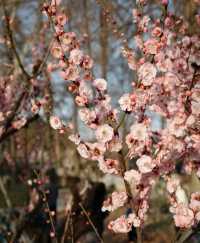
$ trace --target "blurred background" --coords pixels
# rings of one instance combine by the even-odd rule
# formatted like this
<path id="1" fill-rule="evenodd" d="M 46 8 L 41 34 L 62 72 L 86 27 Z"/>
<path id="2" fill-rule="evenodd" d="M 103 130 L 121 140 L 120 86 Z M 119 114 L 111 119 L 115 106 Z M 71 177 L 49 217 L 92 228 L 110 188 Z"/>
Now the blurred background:
<path id="1" fill-rule="evenodd" d="M 111 192 L 113 188 L 123 188 L 123 184 L 117 177 L 104 175 L 98 168 L 96 162 L 83 160 L 77 152 L 75 147 L 68 139 L 66 134 L 60 134 L 51 128 L 48 121 L 51 113 L 60 117 L 66 123 L 72 122 L 82 137 L 88 140 L 93 140 L 92 132 L 85 127 L 78 116 L 78 111 L 71 95 L 67 90 L 65 81 L 60 78 L 56 69 L 50 75 L 48 71 L 48 63 L 54 62 L 49 54 L 49 47 L 54 35 L 50 27 L 47 19 L 42 12 L 43 0 L 0 0 L 0 103 L 0 242 L 56 242 L 54 234 L 59 237 L 59 242 L 100 242 L 83 209 L 78 202 L 82 202 L 84 208 L 95 214 L 90 217 L 96 222 L 96 227 L 106 242 L 128 242 L 128 237 L 115 235 L 107 231 L 106 226 L 108 219 L 114 216 L 102 214 L 99 208 L 106 195 Z M 119 97 L 124 93 L 130 91 L 134 80 L 134 73 L 128 68 L 128 64 L 121 54 L 121 48 L 125 46 L 134 47 L 133 38 L 136 30 L 132 18 L 132 11 L 136 2 L 132 0 L 96 0 L 63 0 L 61 7 L 70 19 L 65 30 L 75 32 L 81 41 L 82 47 L 94 60 L 95 66 L 93 71 L 96 77 L 105 78 L 108 82 L 108 91 L 112 98 L 112 104 L 117 107 Z M 163 183 L 158 183 L 152 196 L 152 207 L 144 237 L 147 242 L 170 242 L 176 232 L 171 223 L 172 219 L 168 212 L 168 203 L 163 191 Z M 169 11 L 176 15 L 182 15 L 189 23 L 189 33 L 199 33 L 194 17 L 198 12 L 193 0 L 175 0 L 169 2 Z M 144 12 L 156 18 L 161 17 L 162 10 L 156 1 L 150 1 Z M 41 101 L 45 104 L 38 114 L 30 113 L 32 103 Z M 193 190 L 199 189 L 199 183 L 195 179 L 185 178 L 185 184 Z M 153 128 L 158 129 L 162 126 L 164 121 L 159 117 L 152 114 L 148 114 L 153 118 Z M 124 125 L 123 129 L 125 134 L 130 124 L 131 116 Z M 52 212 L 52 218 L 45 211 L 47 202 Z M 6 130 L 1 130 L 2 122 L 6 122 Z M 26 125 L 21 129 L 23 122 L 23 117 L 26 117 Z M 55 232 L 52 228 L 52 221 L 54 222 Z M 74 209 L 70 209 L 73 200 Z M 192 242 L 200 242 L 194 238 Z M 67 233 L 63 240 L 65 229 Z M 109 21 L 106 20 L 109 15 Z"/>

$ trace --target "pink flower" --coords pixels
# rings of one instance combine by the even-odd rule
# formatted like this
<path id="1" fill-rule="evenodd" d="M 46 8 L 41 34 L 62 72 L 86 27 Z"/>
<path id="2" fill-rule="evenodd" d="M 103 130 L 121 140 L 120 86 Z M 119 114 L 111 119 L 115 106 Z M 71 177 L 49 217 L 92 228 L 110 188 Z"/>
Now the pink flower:
<path id="1" fill-rule="evenodd" d="M 50 125 L 53 129 L 57 130 L 62 128 L 62 126 L 63 126 L 61 121 L 59 117 L 55 116 L 51 116 L 50 119 Z"/>
<path id="2" fill-rule="evenodd" d="M 75 101 L 78 106 L 84 106 L 88 103 L 88 99 L 87 96 L 76 96 Z"/>
<path id="3" fill-rule="evenodd" d="M 62 13 L 58 14 L 56 17 L 56 20 L 58 25 L 63 26 L 66 24 L 67 20 L 67 18 L 65 14 L 60 14 Z"/>
<path id="4" fill-rule="evenodd" d="M 77 148 L 77 150 L 81 156 L 82 157 L 86 159 L 88 159 L 90 157 L 90 153 L 88 149 L 85 144 L 81 143 L 80 143 Z"/>
<path id="5" fill-rule="evenodd" d="M 125 180 L 131 184 L 135 184 L 136 185 L 140 184 L 142 176 L 141 173 L 136 170 L 132 169 L 130 170 L 125 172 L 124 177 Z"/>
<path id="6" fill-rule="evenodd" d="M 196 86 L 192 91 L 192 95 L 191 96 L 192 100 L 197 102 L 200 103 L 200 88 L 196 88 Z"/>
<path id="7" fill-rule="evenodd" d="M 121 207 L 126 203 L 128 196 L 127 198 L 127 193 L 125 192 L 113 192 L 111 196 L 106 199 L 108 200 L 105 200 L 103 204 L 102 211 L 113 211 L 120 207 Z"/>
<path id="8" fill-rule="evenodd" d="M 60 73 L 61 77 L 65 79 L 66 80 L 70 80 L 74 81 L 79 78 L 79 69 L 75 66 L 69 66 L 66 70 Z"/>
<path id="9" fill-rule="evenodd" d="M 81 141 L 80 136 L 79 134 L 73 134 L 68 137 L 70 141 L 72 141 L 75 145 L 79 145 Z"/>
<path id="10" fill-rule="evenodd" d="M 138 71 L 138 77 L 140 81 L 141 81 L 144 86 L 150 86 L 153 82 L 156 76 L 157 72 L 156 67 L 152 64 L 148 62 L 147 62 L 140 66 L 140 67 Z"/>
<path id="11" fill-rule="evenodd" d="M 26 124 L 27 120 L 27 119 L 23 117 L 23 118 L 17 120 L 12 123 L 12 127 L 19 130 L 20 129 Z"/>
<path id="12" fill-rule="evenodd" d="M 109 229 L 115 232 L 116 233 L 126 233 L 130 231 L 131 231 L 132 227 L 132 223 L 130 223 L 128 219 L 127 219 L 125 215 L 122 215 L 122 216 L 113 221 L 110 222 L 108 226 L 108 230 Z"/>
<path id="13" fill-rule="evenodd" d="M 51 5 L 52 5 L 55 6 L 53 5 L 59 6 L 61 2 L 61 0 L 51 0 Z"/>
<path id="14" fill-rule="evenodd" d="M 62 43 L 65 45 L 69 45 L 73 43 L 76 39 L 76 34 L 73 32 L 66 32 L 68 33 L 64 33 L 61 37 Z"/>
<path id="15" fill-rule="evenodd" d="M 95 79 L 94 82 L 94 86 L 100 91 L 105 91 L 107 88 L 107 83 L 105 79 Z"/>
<path id="16" fill-rule="evenodd" d="M 104 125 L 99 126 L 96 131 L 96 136 L 97 140 L 102 142 L 104 143 L 109 141 L 113 138 L 114 132 L 113 128 L 109 125 L 108 124 L 104 124 Z"/>
<path id="17" fill-rule="evenodd" d="M 128 215 L 128 221 L 135 227 L 140 227 L 141 226 L 141 222 L 140 218 L 135 215 L 135 213 L 132 213 Z"/>
<path id="18" fill-rule="evenodd" d="M 73 64 L 78 65 L 80 64 L 83 58 L 83 52 L 81 50 L 77 49 L 73 49 L 70 53 L 69 60 L 69 62 Z"/>
<path id="19" fill-rule="evenodd" d="M 166 184 L 168 192 L 171 194 L 175 192 L 180 184 L 180 180 L 176 177 L 171 177 L 173 178 L 169 178 L 167 182 L 167 186 Z"/>
<path id="20" fill-rule="evenodd" d="M 62 49 L 57 43 L 53 45 L 51 49 L 51 53 L 54 57 L 58 59 L 62 58 L 63 54 Z"/>
<path id="21" fill-rule="evenodd" d="M 111 174 L 115 174 L 115 175 L 119 174 L 119 161 L 114 159 L 103 159 L 99 160 L 99 166 L 100 170 L 101 170 L 105 173 Z"/>
<path id="22" fill-rule="evenodd" d="M 126 143 L 129 149 L 131 149 L 135 142 L 134 138 L 130 132 L 126 137 Z"/>
<path id="23" fill-rule="evenodd" d="M 156 39 L 151 39 L 147 40 L 144 44 L 144 51 L 145 53 L 154 55 L 157 54 L 160 47 L 159 41 Z"/>
<path id="24" fill-rule="evenodd" d="M 131 112 L 133 109 L 135 104 L 135 100 L 133 96 L 133 95 L 128 94 L 124 94 L 119 100 L 119 103 L 122 110 L 125 111 Z"/>
<path id="25" fill-rule="evenodd" d="M 190 204 L 189 205 L 192 210 L 196 212 L 199 212 L 200 210 L 200 192 L 194 192 L 196 193 L 192 193 L 191 198 Z"/>
<path id="26" fill-rule="evenodd" d="M 106 150 L 106 149 L 105 145 L 101 143 L 87 143 L 87 145 L 90 149 L 90 155 L 92 160 L 102 160 L 104 154 Z"/>
<path id="27" fill-rule="evenodd" d="M 140 141 L 145 141 L 148 137 L 148 133 L 147 126 L 145 124 L 141 123 L 135 123 L 137 124 L 133 124 L 130 129 L 131 130 L 130 133 L 133 139 Z"/>
<path id="28" fill-rule="evenodd" d="M 84 109 L 80 109 L 79 112 L 79 116 L 80 118 L 84 123 L 89 124 L 95 120 L 96 118 L 96 113 L 94 111 L 90 110 L 87 108 L 82 108 Z"/>
<path id="29" fill-rule="evenodd" d="M 193 226 L 194 222 L 194 214 L 192 210 L 188 208 L 185 204 L 178 204 L 174 211 L 174 216 L 173 216 L 175 221 L 175 225 L 178 227 L 183 228 L 189 228 Z"/>
<path id="30" fill-rule="evenodd" d="M 93 63 L 94 63 L 91 57 L 87 55 L 84 55 L 83 57 L 82 64 L 83 68 L 87 69 L 91 69 L 93 67 Z"/>
<path id="31" fill-rule="evenodd" d="M 108 144 L 108 150 L 110 150 L 112 152 L 119 152 L 122 148 L 122 141 L 118 138 L 120 137 L 115 136 Z"/>
<path id="32" fill-rule="evenodd" d="M 177 124 L 175 120 L 175 119 L 173 120 L 168 120 L 167 123 L 167 129 L 170 135 L 171 134 L 175 136 L 175 137 L 180 138 L 184 137 L 186 133 L 186 128 L 185 124 Z"/>
<path id="33" fill-rule="evenodd" d="M 136 161 L 136 163 L 138 167 L 140 172 L 143 173 L 148 173 L 152 171 L 155 166 L 156 166 L 154 162 L 153 162 L 151 157 L 146 155 L 144 155 Z"/>
<path id="34" fill-rule="evenodd" d="M 150 20 L 150 17 L 146 15 L 144 16 L 140 19 L 140 20 L 138 24 L 138 27 L 140 31 L 147 32 L 147 28 Z"/>
<path id="35" fill-rule="evenodd" d="M 155 37 L 159 37 L 162 33 L 162 29 L 159 27 L 155 27 L 152 31 L 152 35 Z"/>
<path id="36" fill-rule="evenodd" d="M 164 5 L 168 5 L 168 1 L 170 0 L 161 0 L 161 3 Z"/>

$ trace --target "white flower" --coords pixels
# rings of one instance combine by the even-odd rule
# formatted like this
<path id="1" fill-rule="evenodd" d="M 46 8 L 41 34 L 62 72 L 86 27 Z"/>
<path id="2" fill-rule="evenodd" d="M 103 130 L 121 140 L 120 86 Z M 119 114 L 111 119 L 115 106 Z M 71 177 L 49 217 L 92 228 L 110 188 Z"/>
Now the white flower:
<path id="1" fill-rule="evenodd" d="M 124 94 L 119 100 L 119 103 L 121 108 L 123 111 L 127 111 L 129 112 L 133 110 L 133 107 L 135 103 L 131 98 L 131 95 L 127 93 L 128 94 Z"/>
<path id="2" fill-rule="evenodd" d="M 87 108 L 82 108 L 84 109 L 80 109 L 79 112 L 80 119 L 85 123 L 88 124 L 86 123 L 90 123 L 96 119 L 96 113 L 94 111 L 90 110 Z"/>
<path id="3" fill-rule="evenodd" d="M 86 143 L 90 150 L 90 158 L 93 160 L 100 160 L 103 156 L 104 152 L 105 154 L 106 149 L 105 144 L 99 143 Z"/>
<path id="4" fill-rule="evenodd" d="M 112 138 L 114 134 L 113 128 L 107 124 L 105 124 L 100 126 L 99 126 L 96 131 L 96 137 L 98 141 L 106 143 L 104 142 L 106 142 L 110 141 Z"/>
<path id="5" fill-rule="evenodd" d="M 109 143 L 108 146 L 108 150 L 110 150 L 112 152 L 119 152 L 122 148 L 122 142 L 118 137 L 114 137 Z"/>
<path id="6" fill-rule="evenodd" d="M 95 79 L 94 81 L 94 85 L 97 89 L 101 91 L 105 91 L 107 88 L 107 83 L 105 79 L 98 78 L 100 79 Z"/>
<path id="7" fill-rule="evenodd" d="M 103 159 L 103 158 L 99 160 L 99 169 L 103 171 L 105 173 L 111 174 L 115 174 L 115 175 L 119 174 L 119 162 L 118 160 L 110 159 Z"/>
<path id="8" fill-rule="evenodd" d="M 125 180 L 131 184 L 136 184 L 136 185 L 140 183 L 141 177 L 142 177 L 140 172 L 136 171 L 138 170 L 131 169 L 131 170 L 125 172 L 124 177 Z"/>
<path id="9" fill-rule="evenodd" d="M 148 131 L 146 126 L 142 123 L 135 123 L 137 124 L 133 124 L 130 129 L 131 131 L 130 133 L 133 139 L 141 141 L 145 141 L 148 137 Z"/>
<path id="10" fill-rule="evenodd" d="M 141 224 L 141 219 L 140 221 L 139 217 L 136 216 L 135 213 L 132 213 L 128 215 L 128 221 L 133 224 L 134 227 L 139 227 Z"/>
<path id="11" fill-rule="evenodd" d="M 79 153 L 81 156 L 82 157 L 86 159 L 88 159 L 90 157 L 90 153 L 87 148 L 85 144 L 82 143 L 78 145 L 77 149 Z"/>
<path id="12" fill-rule="evenodd" d="M 150 86 L 153 82 L 156 76 L 157 71 L 155 66 L 152 64 L 148 62 L 145 63 L 141 66 L 140 67 L 138 71 L 138 77 L 140 81 L 141 81 L 144 86 Z"/>
<path id="13" fill-rule="evenodd" d="M 191 104 L 192 114 L 196 115 L 200 115 L 200 101 L 199 103 L 194 101 L 192 101 Z"/>
<path id="14" fill-rule="evenodd" d="M 73 49 L 70 53 L 69 60 L 69 62 L 75 64 L 75 65 L 79 65 L 81 62 L 83 58 L 83 52 L 81 50 L 77 49 Z"/>
<path id="15" fill-rule="evenodd" d="M 102 211 L 113 211 L 120 207 L 122 207 L 126 202 L 128 198 L 127 193 L 125 192 L 113 192 L 111 196 L 106 199 L 103 204 Z"/>
<path id="16" fill-rule="evenodd" d="M 59 117 L 55 116 L 51 116 L 50 119 L 50 124 L 53 129 L 57 130 L 62 128 L 62 123 Z"/>
<path id="17" fill-rule="evenodd" d="M 136 161 L 136 163 L 138 167 L 140 172 L 143 173 L 148 173 L 152 171 L 155 166 L 155 164 L 152 160 L 150 156 L 144 155 Z"/>
<path id="18" fill-rule="evenodd" d="M 58 59 L 62 57 L 63 53 L 61 48 L 56 42 L 51 49 L 51 52 L 52 56 Z"/>
<path id="19" fill-rule="evenodd" d="M 121 216 L 115 220 L 110 222 L 108 226 L 109 229 L 114 231 L 116 233 L 126 233 L 130 231 L 131 231 L 132 227 L 132 225 L 128 220 L 125 215 L 123 215 Z"/>
<path id="20" fill-rule="evenodd" d="M 72 141 L 74 144 L 79 145 L 81 140 L 80 137 L 80 135 L 78 134 L 73 134 L 68 137 L 70 141 Z"/>

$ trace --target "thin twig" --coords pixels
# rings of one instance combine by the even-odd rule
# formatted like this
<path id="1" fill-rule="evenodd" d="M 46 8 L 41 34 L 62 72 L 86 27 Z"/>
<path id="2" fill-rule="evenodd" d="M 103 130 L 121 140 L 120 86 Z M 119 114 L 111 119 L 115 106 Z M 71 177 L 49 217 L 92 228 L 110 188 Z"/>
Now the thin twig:
<path id="1" fill-rule="evenodd" d="M 1 0 L 1 2 L 4 14 L 6 26 L 7 32 L 10 42 L 12 49 L 13 52 L 16 58 L 18 64 L 21 70 L 25 77 L 26 77 L 27 81 L 31 79 L 31 75 L 29 75 L 27 71 L 26 71 L 19 55 L 17 51 L 17 50 L 14 40 L 12 31 L 10 25 L 10 17 L 5 6 L 5 1 L 3 0 Z"/>
<path id="2" fill-rule="evenodd" d="M 49 217 L 52 230 L 55 238 L 55 242 L 58 243 L 58 240 L 56 235 L 56 231 L 53 218 L 52 217 L 49 205 L 47 199 L 47 197 L 44 191 L 42 189 L 41 192 L 43 196 L 47 209 Z M 34 172 L 38 179 L 40 179 L 40 175 L 38 174 L 36 170 L 34 170 Z"/>
<path id="3" fill-rule="evenodd" d="M 71 236 L 71 242 L 74 243 L 74 235 L 73 222 L 72 217 L 70 217 L 70 222 Z"/>
<path id="4" fill-rule="evenodd" d="M 8 208 L 11 208 L 12 206 L 12 204 L 7 191 L 5 187 L 4 183 L 1 177 L 0 178 L 0 189 L 5 199 L 6 204 Z"/>
<path id="5" fill-rule="evenodd" d="M 178 243 L 184 243 L 189 237 L 193 232 L 193 230 L 191 229 L 183 233 L 179 239 L 180 240 L 175 241 Z"/>
<path id="6" fill-rule="evenodd" d="M 66 221 L 65 222 L 64 231 L 61 239 L 61 243 L 64 243 L 65 241 L 66 234 L 68 229 L 71 216 L 71 210 L 70 210 L 67 215 Z"/>
<path id="7" fill-rule="evenodd" d="M 42 71 L 48 58 L 54 41 L 54 39 L 52 39 L 47 50 L 46 54 L 45 54 L 42 62 L 38 68 L 36 72 L 33 76 L 33 78 L 39 76 L 37 75 L 41 74 Z"/>
<path id="8" fill-rule="evenodd" d="M 79 203 L 79 207 L 80 206 L 88 221 L 92 227 L 96 235 L 100 241 L 101 243 L 105 243 L 104 242 L 97 229 L 93 223 L 90 217 L 87 212 L 82 203 Z"/>

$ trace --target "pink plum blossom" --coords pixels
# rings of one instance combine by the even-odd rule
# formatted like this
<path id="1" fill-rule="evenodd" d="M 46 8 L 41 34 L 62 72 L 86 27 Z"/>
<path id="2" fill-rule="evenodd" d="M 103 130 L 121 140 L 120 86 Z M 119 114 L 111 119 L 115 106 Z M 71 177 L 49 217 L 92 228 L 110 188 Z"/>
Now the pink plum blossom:
<path id="1" fill-rule="evenodd" d="M 146 125 L 142 123 L 135 123 L 137 124 L 133 124 L 130 129 L 130 135 L 131 135 L 133 139 L 141 141 L 145 141 L 148 137 L 148 130 Z"/>
<path id="2" fill-rule="evenodd" d="M 103 204 L 102 211 L 113 211 L 120 207 L 121 207 L 126 203 L 127 199 L 128 199 L 127 194 L 126 192 L 113 192 L 111 196 L 106 199 Z"/>
<path id="3" fill-rule="evenodd" d="M 100 159 L 99 162 L 99 169 L 105 173 L 118 175 L 120 170 L 119 167 L 119 161 L 114 159 Z"/>
<path id="4" fill-rule="evenodd" d="M 126 217 L 127 216 L 123 215 L 121 216 L 115 220 L 114 221 L 110 221 L 110 223 L 108 225 L 108 229 L 109 229 L 115 232 L 116 233 L 126 233 L 130 231 L 131 231 L 132 227 L 132 225 Z"/>
<path id="5" fill-rule="evenodd" d="M 189 227 L 193 226 L 194 222 L 194 214 L 192 210 L 188 208 L 185 204 L 178 204 L 174 210 L 174 216 L 175 224 L 177 227 L 184 228 L 191 228 Z"/>
<path id="6" fill-rule="evenodd" d="M 136 163 L 138 167 L 140 172 L 143 173 L 148 173 L 152 171 L 155 166 L 156 166 L 151 157 L 146 155 L 142 155 L 142 157 L 137 160 Z"/>
<path id="7" fill-rule="evenodd" d="M 195 212 L 200 212 L 200 193 L 198 192 L 194 192 L 196 193 L 192 193 L 191 198 L 190 204 L 189 205 L 191 209 Z"/>
<path id="8" fill-rule="evenodd" d="M 62 126 L 62 122 L 59 117 L 55 116 L 51 116 L 49 121 L 52 128 L 56 130 L 61 129 L 63 125 Z"/>
<path id="9" fill-rule="evenodd" d="M 157 71 L 155 66 L 152 64 L 148 62 L 147 62 L 140 66 L 140 67 L 138 71 L 138 77 L 140 81 L 141 81 L 144 86 L 150 86 L 153 82 L 156 76 Z"/>
<path id="10" fill-rule="evenodd" d="M 63 55 L 62 48 L 56 43 L 52 46 L 51 51 L 51 53 L 54 57 L 58 59 L 62 57 Z"/>
<path id="11" fill-rule="evenodd" d="M 75 64 L 75 65 L 79 65 L 81 62 L 83 58 L 83 52 L 81 50 L 77 49 L 73 49 L 70 53 L 69 60 L 69 62 Z"/>
<path id="12" fill-rule="evenodd" d="M 90 157 L 90 153 L 88 149 L 85 144 L 81 143 L 80 143 L 77 148 L 77 150 L 81 156 L 82 157 L 86 159 L 88 159 Z"/>
<path id="13" fill-rule="evenodd" d="M 100 91 L 105 91 L 107 88 L 107 83 L 105 79 L 95 79 L 94 82 L 94 86 Z"/>
<path id="14" fill-rule="evenodd" d="M 141 173 L 136 170 L 132 169 L 127 171 L 126 171 L 124 175 L 124 179 L 131 184 L 135 184 L 136 185 L 140 184 L 141 179 L 142 177 Z"/>
<path id="15" fill-rule="evenodd" d="M 125 111 L 131 112 L 133 109 L 135 104 L 135 100 L 133 95 L 129 94 L 125 94 L 119 99 L 119 103 L 122 110 Z"/>
<path id="16" fill-rule="evenodd" d="M 99 126 L 97 129 L 95 135 L 96 133 L 96 137 L 98 141 L 100 141 L 104 142 L 104 143 L 109 141 L 113 138 L 114 132 L 113 128 L 109 125 L 107 124 L 106 124 Z"/>

